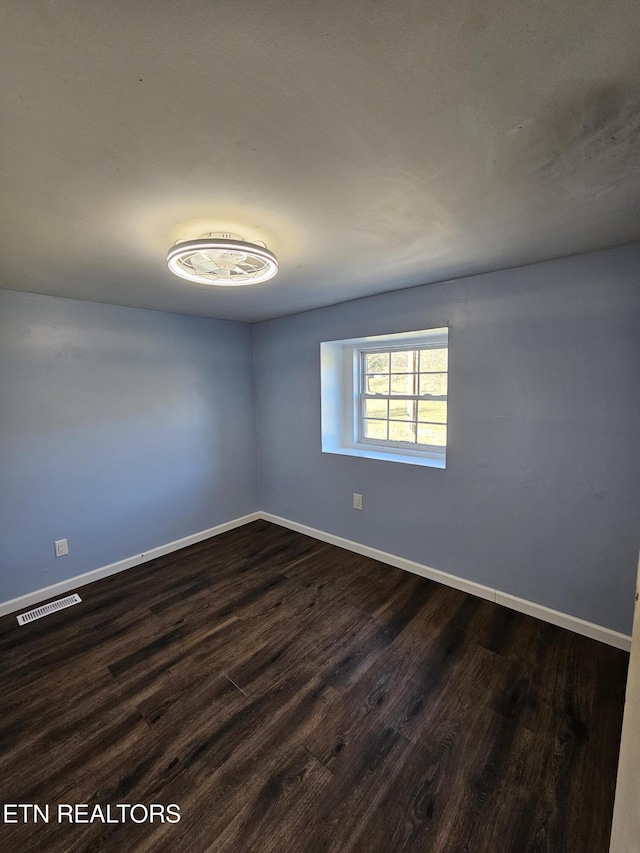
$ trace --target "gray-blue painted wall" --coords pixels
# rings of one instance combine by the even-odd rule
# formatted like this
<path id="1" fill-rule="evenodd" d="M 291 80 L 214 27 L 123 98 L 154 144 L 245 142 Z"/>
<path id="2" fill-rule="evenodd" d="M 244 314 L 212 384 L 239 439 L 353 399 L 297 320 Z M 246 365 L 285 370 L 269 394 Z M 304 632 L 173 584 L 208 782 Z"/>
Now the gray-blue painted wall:
<path id="1" fill-rule="evenodd" d="M 377 296 L 260 324 L 253 328 L 261 499 L 263 510 L 399 555 L 620 631 L 630 633 L 640 532 L 640 283 L 640 244 L 617 249 Z M 320 447 L 320 379 L 319 346 L 321 341 L 441 326 L 450 324 L 449 442 L 446 471 L 322 453 Z M 353 492 L 364 494 L 364 512 L 351 509 Z"/>
<path id="2" fill-rule="evenodd" d="M 244 324 L 0 291 L 0 602 L 183 537 L 257 510 L 258 502 L 250 327 Z M 68 537 L 70 555 L 55 559 L 53 541 Z"/>
<path id="3" fill-rule="evenodd" d="M 0 602 L 246 514 L 259 508 L 385 550 L 624 632 L 630 631 L 640 518 L 640 484 L 637 436 L 640 432 L 640 245 L 373 297 L 254 326 L 0 291 Z M 451 326 L 449 447 L 447 471 L 323 454 L 320 450 L 319 342 L 327 340 L 445 325 Z M 261 496 L 258 501 L 254 419 L 254 381 L 257 409 Z M 53 539 L 69 538 L 70 556 L 53 557 Z M 364 493 L 364 512 L 351 510 L 351 493 Z M 252 331 L 256 374 L 251 363 Z"/>

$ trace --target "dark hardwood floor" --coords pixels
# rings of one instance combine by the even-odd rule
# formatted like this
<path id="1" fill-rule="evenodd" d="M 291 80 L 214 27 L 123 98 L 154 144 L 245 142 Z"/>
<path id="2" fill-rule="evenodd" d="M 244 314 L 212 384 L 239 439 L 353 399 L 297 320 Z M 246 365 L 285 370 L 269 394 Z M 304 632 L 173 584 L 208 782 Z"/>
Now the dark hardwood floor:
<path id="1" fill-rule="evenodd" d="M 608 846 L 627 662 L 625 653 L 504 608 L 264 522 L 257 522 L 80 589 L 83 603 L 19 629 L 14 615 L 0 619 L 0 803 L 51 804 L 51 823 L 0 825 L 0 849 L 20 851 L 200 851 L 280 853 L 335 851 L 449 853 L 606 853 Z M 53 815 L 57 804 L 179 804 L 180 823 L 58 824 Z"/>

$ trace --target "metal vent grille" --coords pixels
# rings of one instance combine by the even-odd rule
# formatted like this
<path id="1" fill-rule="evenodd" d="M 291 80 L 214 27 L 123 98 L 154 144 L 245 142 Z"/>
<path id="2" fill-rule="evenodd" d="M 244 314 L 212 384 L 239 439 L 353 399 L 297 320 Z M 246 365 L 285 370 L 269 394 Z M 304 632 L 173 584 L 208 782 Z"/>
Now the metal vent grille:
<path id="1" fill-rule="evenodd" d="M 81 602 L 82 600 L 78 594 L 71 595 L 54 601 L 33 609 L 16 617 L 19 625 L 24 625 L 43 617 Z"/>

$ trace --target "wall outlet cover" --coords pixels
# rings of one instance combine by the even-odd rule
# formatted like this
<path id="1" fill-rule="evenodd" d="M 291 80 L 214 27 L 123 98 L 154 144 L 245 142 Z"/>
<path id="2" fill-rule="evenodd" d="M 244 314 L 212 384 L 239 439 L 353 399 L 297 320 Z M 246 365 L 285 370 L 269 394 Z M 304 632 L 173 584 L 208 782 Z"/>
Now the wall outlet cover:
<path id="1" fill-rule="evenodd" d="M 54 541 L 55 555 L 56 557 L 60 557 L 69 554 L 68 543 L 66 539 Z"/>

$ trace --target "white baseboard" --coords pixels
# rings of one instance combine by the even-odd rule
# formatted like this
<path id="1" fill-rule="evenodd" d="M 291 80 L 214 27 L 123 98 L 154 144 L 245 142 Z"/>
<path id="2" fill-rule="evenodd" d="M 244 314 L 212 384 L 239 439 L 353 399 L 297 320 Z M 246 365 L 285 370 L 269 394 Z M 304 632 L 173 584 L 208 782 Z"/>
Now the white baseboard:
<path id="1" fill-rule="evenodd" d="M 463 591 L 629 652 L 631 644 L 631 637 L 604 627 L 500 591 L 495 589 L 380 550 L 267 512 L 257 511 L 103 567 L 79 575 L 5 602 L 0 603 L 0 617 L 29 607 L 100 579 L 112 575 L 259 519 L 263 519 L 322 541 L 362 555 Z"/>
<path id="2" fill-rule="evenodd" d="M 613 630 L 514 596 L 475 582 L 464 579 L 389 553 L 308 526 L 300 523 L 265 512 L 260 512 L 260 518 L 293 530 L 319 540 L 371 558 L 477 596 L 602 642 L 626 651 L 630 651 L 631 637 Z"/>
<path id="3" fill-rule="evenodd" d="M 437 570 L 427 566 L 333 534 L 328 533 L 269 513 L 261 512 L 261 518 L 265 520 L 288 528 L 319 540 L 325 542 L 424 577 L 491 601 L 495 601 L 495 590 L 477 583 L 449 574 Z"/>
<path id="4" fill-rule="evenodd" d="M 232 520 L 227 522 L 108 565 L 87 572 L 13 599 L 0 603 L 0 617 L 26 608 L 98 580 L 139 565 L 180 549 L 218 535 L 263 517 L 258 511 Z"/>
<path id="5" fill-rule="evenodd" d="M 550 623 L 629 652 L 631 647 L 631 636 L 613 630 L 579 618 L 515 596 L 496 590 L 496 603 L 525 614 L 530 615 Z"/>

